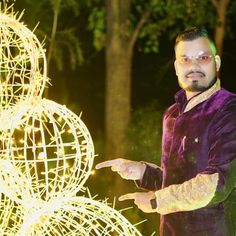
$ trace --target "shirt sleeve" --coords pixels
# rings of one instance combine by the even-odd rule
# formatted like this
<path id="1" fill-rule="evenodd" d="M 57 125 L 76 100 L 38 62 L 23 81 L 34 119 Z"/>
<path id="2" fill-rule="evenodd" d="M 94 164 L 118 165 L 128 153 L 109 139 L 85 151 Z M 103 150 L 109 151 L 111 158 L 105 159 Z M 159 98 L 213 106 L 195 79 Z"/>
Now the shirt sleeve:
<path id="1" fill-rule="evenodd" d="M 155 191 L 161 188 L 162 184 L 162 172 L 161 168 L 153 164 L 149 163 L 143 162 L 146 166 L 146 168 L 142 179 L 140 180 L 136 180 L 135 182 L 137 186 L 138 187 L 147 190 L 151 191 Z"/>
<path id="2" fill-rule="evenodd" d="M 218 180 L 218 173 L 213 174 L 199 174 L 195 177 L 181 184 L 171 185 L 167 187 L 155 192 L 157 204 L 157 209 L 156 207 L 157 212 L 164 215 L 175 212 L 195 210 L 203 207 L 209 204 L 213 197 L 216 191 Z"/>
<path id="3" fill-rule="evenodd" d="M 204 174 L 219 173 L 219 179 L 217 187 L 216 192 L 210 204 L 215 204 L 224 201 L 229 195 L 232 191 L 236 184 L 236 128 L 236 97 L 230 101 L 228 101 L 221 110 L 218 111 L 212 122 L 212 126 L 209 133 L 210 150 L 209 151 L 209 163 L 204 172 Z"/>

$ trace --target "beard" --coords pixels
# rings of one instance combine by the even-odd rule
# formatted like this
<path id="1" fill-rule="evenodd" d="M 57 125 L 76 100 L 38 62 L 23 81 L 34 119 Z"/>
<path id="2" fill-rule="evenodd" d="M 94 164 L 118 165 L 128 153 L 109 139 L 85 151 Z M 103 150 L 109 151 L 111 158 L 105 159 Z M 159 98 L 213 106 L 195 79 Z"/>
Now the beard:
<path id="1" fill-rule="evenodd" d="M 198 80 L 194 80 L 190 81 L 187 85 L 186 83 L 181 83 L 180 79 L 179 81 L 178 79 L 179 86 L 183 89 L 188 92 L 199 92 L 199 93 L 203 92 L 207 90 L 216 82 L 217 78 L 215 77 L 216 78 L 212 79 L 208 85 L 204 85 L 200 83 L 202 82 Z"/>

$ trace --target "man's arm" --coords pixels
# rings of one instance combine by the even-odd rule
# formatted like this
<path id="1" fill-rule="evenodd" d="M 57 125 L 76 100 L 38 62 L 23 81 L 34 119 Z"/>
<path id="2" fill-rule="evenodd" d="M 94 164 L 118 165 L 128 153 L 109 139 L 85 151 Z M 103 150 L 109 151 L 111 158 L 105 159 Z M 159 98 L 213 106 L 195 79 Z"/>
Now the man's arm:
<path id="1" fill-rule="evenodd" d="M 137 186 L 138 187 L 147 190 L 151 191 L 155 191 L 159 189 L 161 189 L 162 183 L 162 172 L 161 168 L 153 164 L 147 163 L 145 163 L 146 167 L 145 171 L 142 178 L 143 179 L 137 180 L 135 182 Z"/>
<path id="2" fill-rule="evenodd" d="M 111 167 L 111 170 L 118 173 L 122 178 L 129 180 L 134 180 L 137 186 L 144 189 L 153 191 L 161 188 L 162 180 L 162 173 L 161 169 L 157 166 L 153 164 L 149 163 L 133 161 L 125 159 L 119 158 L 120 159 L 115 159 L 103 162 L 96 165 L 96 169 L 99 169 L 107 167 Z"/>
<path id="3" fill-rule="evenodd" d="M 140 180 L 142 179 L 145 172 L 146 166 L 145 164 L 141 162 L 133 161 L 125 159 L 119 158 L 120 159 L 115 159 L 107 161 L 102 162 L 96 165 L 96 169 L 99 169 L 107 167 L 111 167 L 111 170 L 118 173 L 122 178 L 129 180 Z"/>
<path id="4" fill-rule="evenodd" d="M 208 164 L 204 171 L 200 173 L 195 177 L 181 184 L 173 185 L 155 192 L 157 204 L 157 212 L 163 214 L 167 214 L 180 211 L 186 211 L 198 209 L 208 205 L 212 205 L 224 201 L 232 191 L 236 184 L 236 105 L 236 99 L 234 98 L 226 104 L 222 109 L 218 111 L 212 122 L 212 126 L 210 128 L 209 138 L 210 148 L 208 155 Z"/>
<path id="5" fill-rule="evenodd" d="M 156 199 L 157 205 L 156 212 L 164 215 L 175 212 L 184 211 L 189 211 L 198 209 L 207 206 L 211 201 L 215 195 L 219 176 L 218 172 L 214 174 L 199 174 L 195 177 L 181 184 L 171 185 L 167 187 L 155 192 Z"/>
<path id="6" fill-rule="evenodd" d="M 209 163 L 204 172 L 204 174 L 209 174 L 217 172 L 219 175 L 219 179 L 216 193 L 210 204 L 214 204 L 222 201 L 226 199 L 236 185 L 236 129 L 236 97 L 231 98 L 217 114 L 212 122 L 212 125 L 209 137 L 209 141 L 211 145 L 209 152 Z"/>
<path id="7" fill-rule="evenodd" d="M 225 105 L 216 115 L 212 121 L 211 131 L 209 136 L 210 148 L 208 155 L 208 164 L 204 171 L 200 173 L 193 178 L 181 184 L 171 185 L 155 192 L 156 200 L 156 207 L 155 211 L 161 214 L 167 214 L 182 211 L 189 211 L 201 208 L 210 205 L 216 204 L 225 200 L 236 186 L 236 106 L 236 98 L 229 102 L 231 103 Z M 145 193 L 128 195 L 129 199 L 133 199 L 140 209 L 148 209 L 152 212 L 149 204 L 149 208 L 147 207 L 148 201 L 144 204 L 144 201 L 137 201 L 137 199 L 146 198 Z"/>
<path id="8" fill-rule="evenodd" d="M 194 178 L 181 184 L 175 185 L 171 185 L 155 192 L 141 192 L 129 193 L 124 195 L 119 198 L 120 201 L 127 200 L 134 200 L 134 202 L 138 207 L 138 208 L 147 213 L 151 213 L 156 212 L 164 215 L 175 212 L 184 211 L 188 211 L 197 209 L 206 206 L 210 202 L 213 197 L 215 193 L 218 179 L 218 174 L 217 173 L 210 175 L 203 175 L 199 174 Z"/>

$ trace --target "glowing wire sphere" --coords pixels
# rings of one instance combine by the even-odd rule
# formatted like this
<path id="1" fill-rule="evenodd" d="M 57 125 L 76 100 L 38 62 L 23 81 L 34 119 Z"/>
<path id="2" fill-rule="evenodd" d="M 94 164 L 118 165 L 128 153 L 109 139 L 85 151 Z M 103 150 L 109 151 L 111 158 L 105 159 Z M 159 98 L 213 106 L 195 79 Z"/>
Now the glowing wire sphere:
<path id="1" fill-rule="evenodd" d="M 62 205 L 62 207 L 54 212 L 50 211 L 52 208 L 48 205 L 41 211 L 41 215 L 37 215 L 37 219 L 35 220 L 34 214 L 25 214 L 25 220 L 17 235 L 31 236 L 36 235 L 44 236 L 48 235 L 59 236 L 107 236 L 141 236 L 141 233 L 123 216 L 116 210 L 108 206 L 106 202 L 101 202 L 85 197 L 74 197 Z"/>
<path id="2" fill-rule="evenodd" d="M 94 146 L 88 130 L 80 118 L 64 106 L 58 104 L 52 101 L 41 98 L 46 81 L 46 58 L 42 47 L 34 34 L 19 21 L 16 17 L 11 10 L 10 15 L 6 6 L 0 14 L 0 235 L 9 236 L 76 236 L 111 236 L 141 236 L 137 229 L 130 223 L 116 210 L 108 206 L 106 201 L 100 202 L 88 197 L 76 197 L 76 193 L 84 194 L 84 184 L 90 175 L 94 157 Z"/>
<path id="3" fill-rule="evenodd" d="M 9 236 L 13 236 L 19 229 L 23 222 L 22 215 L 22 206 L 21 206 L 17 204 L 12 200 L 5 195 L 1 193 L 0 194 L 0 235 Z"/>
<path id="4" fill-rule="evenodd" d="M 55 197 L 73 195 L 80 190 L 89 176 L 92 166 L 94 158 L 94 149 L 91 137 L 86 127 L 79 117 L 67 108 L 52 101 L 44 99 L 39 99 L 29 105 L 25 104 L 21 106 L 16 115 L 12 120 L 13 129 L 6 133 L 1 135 L 2 141 L 1 143 L 0 158 L 10 160 L 12 164 L 18 168 L 26 178 L 30 184 L 22 181 L 22 188 L 15 193 L 16 196 L 21 196 L 22 199 L 28 199 L 30 193 L 32 198 L 37 199 L 41 199 L 47 201 Z M 14 127 L 14 123 L 21 123 L 18 128 Z M 20 120 L 18 122 L 15 117 Z"/>
<path id="5" fill-rule="evenodd" d="M 12 164 L 10 160 L 2 160 L 1 158 L 0 163 L 0 185 L 1 193 L 2 193 L 10 199 L 18 204 L 24 205 L 28 205 L 30 200 L 32 203 L 32 198 L 30 192 L 31 186 L 30 188 L 31 183 L 26 177 L 20 170 L 20 168 L 16 166 L 18 165 Z"/>
<path id="6" fill-rule="evenodd" d="M 41 96 L 43 92 L 47 79 L 46 78 L 46 60 L 44 51 L 36 36 L 25 26 L 21 23 L 19 21 L 13 13 L 9 14 L 5 8 L 5 12 L 0 12 L 0 114 L 2 114 L 5 110 L 13 108 L 17 104 L 22 101 L 29 100 L 34 96 Z"/>

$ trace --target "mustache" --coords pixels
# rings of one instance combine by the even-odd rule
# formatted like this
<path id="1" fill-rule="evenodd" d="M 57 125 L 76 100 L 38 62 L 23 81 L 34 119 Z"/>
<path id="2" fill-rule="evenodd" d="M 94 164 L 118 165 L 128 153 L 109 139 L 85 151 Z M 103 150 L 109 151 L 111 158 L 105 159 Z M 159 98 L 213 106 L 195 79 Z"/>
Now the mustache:
<path id="1" fill-rule="evenodd" d="M 205 76 L 205 73 L 201 71 L 197 70 L 196 71 L 190 70 L 192 71 L 187 72 L 185 76 L 187 77 L 187 76 L 197 73 L 203 75 L 201 76 Z"/>

